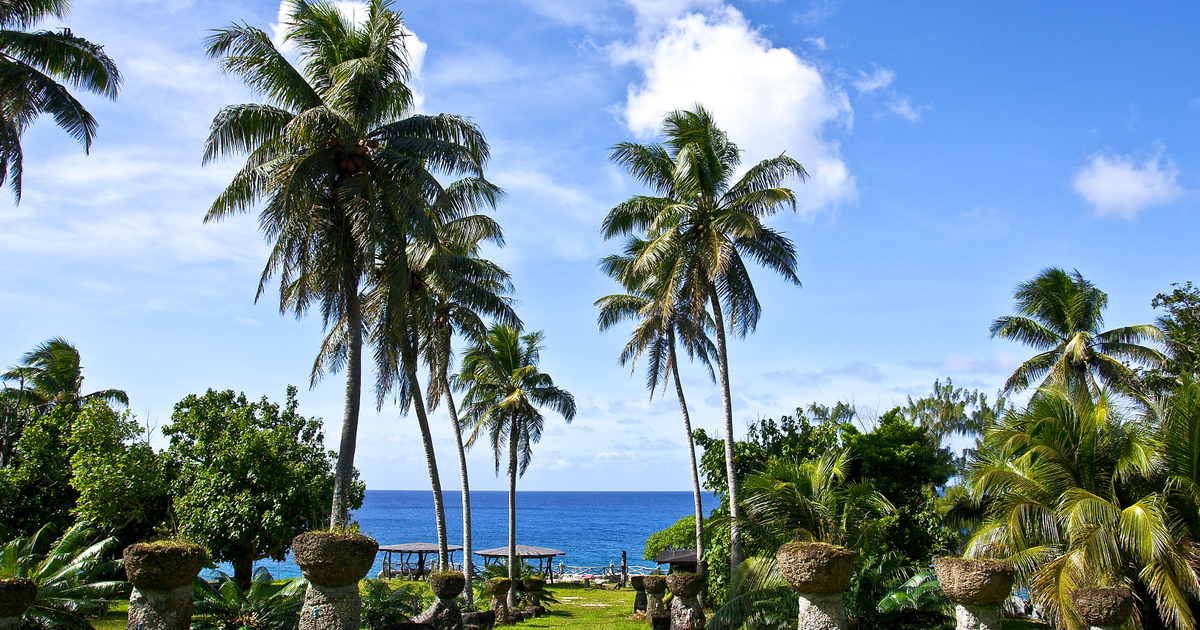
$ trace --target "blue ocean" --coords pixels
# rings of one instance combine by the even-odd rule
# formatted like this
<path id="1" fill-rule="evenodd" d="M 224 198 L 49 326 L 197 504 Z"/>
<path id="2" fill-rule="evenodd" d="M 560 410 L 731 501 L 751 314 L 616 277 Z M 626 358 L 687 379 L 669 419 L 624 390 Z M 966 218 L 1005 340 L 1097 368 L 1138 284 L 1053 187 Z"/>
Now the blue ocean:
<path id="1" fill-rule="evenodd" d="M 691 492 L 556 492 L 517 491 L 517 544 L 561 550 L 567 553 L 555 559 L 554 565 L 593 567 L 620 565 L 622 551 L 628 552 L 628 565 L 655 566 L 655 562 L 642 559 L 646 540 L 650 535 L 695 512 Z M 383 545 L 418 542 L 437 543 L 432 492 L 367 490 L 362 508 L 353 514 L 362 531 Z M 507 491 L 472 491 L 473 544 L 475 551 L 507 546 Z M 444 495 L 449 545 L 462 545 L 462 514 L 461 491 L 446 491 Z M 266 566 L 275 578 L 299 577 L 299 569 L 289 558 L 286 562 L 260 561 L 255 566 Z M 703 500 L 705 515 L 720 503 L 713 494 L 704 493 Z M 381 567 L 383 554 L 379 554 L 369 575 L 373 577 Z M 462 562 L 462 552 L 456 552 L 453 561 Z M 474 560 L 481 565 L 481 557 Z"/>

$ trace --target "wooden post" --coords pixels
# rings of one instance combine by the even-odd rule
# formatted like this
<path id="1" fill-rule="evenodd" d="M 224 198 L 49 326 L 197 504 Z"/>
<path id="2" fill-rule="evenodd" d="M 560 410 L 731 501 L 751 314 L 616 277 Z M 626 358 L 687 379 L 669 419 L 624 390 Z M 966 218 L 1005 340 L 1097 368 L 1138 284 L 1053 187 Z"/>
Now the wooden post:
<path id="1" fill-rule="evenodd" d="M 622 561 L 621 566 L 621 588 L 625 588 L 628 578 L 627 551 L 623 550 L 621 556 Z"/>

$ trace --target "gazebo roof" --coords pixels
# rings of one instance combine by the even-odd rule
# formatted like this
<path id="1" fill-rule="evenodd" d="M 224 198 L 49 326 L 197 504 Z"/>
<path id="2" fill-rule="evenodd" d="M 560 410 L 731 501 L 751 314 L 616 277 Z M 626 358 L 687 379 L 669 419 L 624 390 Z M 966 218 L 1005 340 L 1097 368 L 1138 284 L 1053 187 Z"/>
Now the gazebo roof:
<path id="1" fill-rule="evenodd" d="M 680 550 L 665 550 L 658 553 L 656 557 L 656 562 L 661 564 L 664 563 L 696 563 L 696 551 L 693 549 L 684 549 Z"/>
<path id="2" fill-rule="evenodd" d="M 439 547 L 437 543 L 431 543 L 418 542 L 414 543 L 406 543 L 394 545 L 381 545 L 378 550 L 388 552 L 417 553 L 435 553 L 439 552 Z M 461 551 L 464 547 L 455 545 L 448 545 L 448 551 L 452 552 L 457 551 Z"/>
<path id="3" fill-rule="evenodd" d="M 563 551 L 546 548 L 535 547 L 522 545 L 517 545 L 516 550 L 518 558 L 541 558 L 552 557 L 560 555 L 567 555 Z M 480 551 L 476 551 L 475 554 L 485 557 L 494 558 L 508 558 L 508 547 L 502 547 Z"/>

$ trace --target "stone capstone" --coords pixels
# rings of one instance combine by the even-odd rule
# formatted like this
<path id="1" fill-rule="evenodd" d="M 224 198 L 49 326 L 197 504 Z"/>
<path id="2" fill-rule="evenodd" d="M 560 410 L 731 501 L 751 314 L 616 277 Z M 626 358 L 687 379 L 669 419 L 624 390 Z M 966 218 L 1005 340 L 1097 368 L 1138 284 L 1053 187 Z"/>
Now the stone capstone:
<path id="1" fill-rule="evenodd" d="M 18 577 L 16 578 L 0 580 L 0 619 L 18 617 L 24 613 L 36 600 L 37 590 L 36 584 L 30 579 Z"/>
<path id="2" fill-rule="evenodd" d="M 461 594 L 465 586 L 465 578 L 462 573 L 451 571 L 433 573 L 430 577 L 430 583 L 431 589 L 437 598 L 442 599 L 452 599 Z"/>
<path id="3" fill-rule="evenodd" d="M 189 630 L 193 613 L 193 588 L 190 582 L 185 586 L 181 586 L 169 591 L 144 590 L 136 586 L 131 591 L 128 609 L 127 630 Z"/>
<path id="4" fill-rule="evenodd" d="M 1121 626 L 1126 622 L 1133 612 L 1134 601 L 1131 589 L 1124 587 L 1093 587 L 1077 589 L 1071 592 L 1069 597 L 1076 611 L 1088 626 Z"/>
<path id="5" fill-rule="evenodd" d="M 667 587 L 666 577 L 662 575 L 645 575 L 643 582 L 644 588 L 647 593 L 656 594 L 661 596 L 666 591 Z"/>
<path id="6" fill-rule="evenodd" d="M 124 565 L 128 581 L 143 591 L 169 592 L 184 586 L 190 586 L 202 567 L 206 559 L 206 554 L 203 548 L 195 544 L 172 542 L 159 542 L 155 543 L 139 543 L 126 547 L 123 553 Z"/>
<path id="7" fill-rule="evenodd" d="M 791 543 L 781 546 L 776 555 L 777 562 L 786 581 L 799 593 L 823 594 L 844 592 L 848 588 L 854 568 L 855 553 L 842 547 L 818 542 Z"/>
<path id="8" fill-rule="evenodd" d="M 1011 592 L 1016 573 L 1010 564 L 1000 561 L 942 557 L 933 559 L 940 587 L 952 602 L 977 606 L 996 606 L 1007 598 Z"/>
<path id="9" fill-rule="evenodd" d="M 800 593 L 798 600 L 798 630 L 847 630 L 848 623 L 841 592 L 835 593 Z"/>
<path id="10" fill-rule="evenodd" d="M 671 630 L 705 630 L 706 620 L 703 609 L 695 595 L 687 596 L 680 595 L 671 589 L 675 596 L 670 605 Z"/>
<path id="11" fill-rule="evenodd" d="M 524 589 L 527 591 L 540 591 L 544 589 L 546 581 L 542 579 L 532 578 L 526 578 L 523 582 Z"/>
<path id="12" fill-rule="evenodd" d="M 507 593 L 510 589 L 512 585 L 512 580 L 508 578 L 490 578 L 487 583 L 489 592 L 495 595 L 502 595 Z"/>
<path id="13" fill-rule="evenodd" d="M 365 576 L 374 562 L 378 549 L 378 543 L 369 537 L 356 534 L 343 534 L 328 532 L 310 532 L 295 537 L 292 542 L 293 557 L 310 583 L 328 587 L 338 587 L 355 584 Z"/>
<path id="14" fill-rule="evenodd" d="M 417 622 L 427 624 L 437 630 L 461 630 L 463 623 L 461 610 L 453 599 L 438 599 L 427 609 L 413 620 Z"/>
<path id="15" fill-rule="evenodd" d="M 693 597 L 699 594 L 703 588 L 705 583 L 705 579 L 703 575 L 686 572 L 678 572 L 667 575 L 667 584 L 672 594 L 678 597 Z"/>
<path id="16" fill-rule="evenodd" d="M 957 603 L 955 607 L 956 626 L 957 630 L 1001 630 L 999 610 L 995 604 L 981 605 Z"/>
<path id="17" fill-rule="evenodd" d="M 352 584 L 333 587 L 310 583 L 306 591 L 303 605 L 301 610 L 298 630 L 359 630 L 361 607 L 361 598 L 356 579 Z"/>

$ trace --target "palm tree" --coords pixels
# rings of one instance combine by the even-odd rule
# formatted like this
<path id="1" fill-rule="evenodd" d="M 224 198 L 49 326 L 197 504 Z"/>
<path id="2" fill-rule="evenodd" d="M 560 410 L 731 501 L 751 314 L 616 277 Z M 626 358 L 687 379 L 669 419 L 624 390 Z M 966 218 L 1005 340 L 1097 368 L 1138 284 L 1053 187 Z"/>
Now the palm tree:
<path id="1" fill-rule="evenodd" d="M 67 405 L 80 410 L 85 401 L 96 399 L 128 406 L 128 395 L 122 390 L 108 389 L 82 394 L 83 379 L 79 352 L 75 346 L 61 337 L 54 337 L 21 356 L 20 364 L 0 373 L 0 380 L 19 383 L 19 390 L 29 403 L 43 411 L 59 406 Z"/>
<path id="2" fill-rule="evenodd" d="M 1161 492 L 1148 492 L 1143 480 L 1154 474 L 1159 447 L 1145 423 L 1123 419 L 1112 395 L 1104 389 L 1095 396 L 1084 382 L 1072 381 L 1067 384 L 1056 383 L 1039 390 L 1026 408 L 1011 410 L 987 433 L 983 452 L 972 466 L 966 482 L 973 498 L 989 498 L 986 518 L 967 545 L 966 556 L 1011 560 L 1021 582 L 1057 627 L 1074 629 L 1083 627 L 1067 596 L 1076 587 L 1086 585 L 1130 586 L 1144 595 L 1142 609 L 1156 609 L 1168 624 L 1181 630 L 1195 624 L 1188 602 L 1200 593 L 1195 567 L 1189 565 L 1188 548 Z"/>
<path id="3" fill-rule="evenodd" d="M 1017 368 L 1004 385 L 1004 392 L 1018 393 L 1042 379 L 1042 384 L 1073 379 L 1089 383 L 1094 393 L 1102 384 L 1130 392 L 1138 390 L 1136 373 L 1122 361 L 1129 361 L 1156 367 L 1166 360 L 1161 352 L 1139 344 L 1147 341 L 1164 342 L 1162 332 L 1152 325 L 1134 325 L 1103 331 L 1103 311 L 1107 306 L 1109 298 L 1076 270 L 1070 273 L 1058 268 L 1046 268 L 1032 280 L 1019 284 L 1014 292 L 1016 315 L 997 318 L 990 326 L 991 336 L 1017 341 L 1041 351 Z"/>
<path id="4" fill-rule="evenodd" d="M 800 163 L 784 155 L 759 162 L 734 182 L 741 152 L 716 125 L 711 114 L 698 104 L 693 111 L 677 110 L 666 116 L 662 130 L 665 144 L 620 143 L 613 148 L 609 157 L 658 196 L 635 196 L 612 209 L 603 220 L 602 233 L 606 239 L 644 231 L 647 244 L 633 264 L 635 273 L 657 272 L 666 267 L 674 301 L 690 305 L 689 317 L 699 328 L 702 317 L 699 312 L 709 306 L 715 330 L 724 419 L 724 434 L 731 517 L 731 577 L 741 559 L 738 493 L 733 454 L 734 442 L 725 317 L 736 336 L 743 337 L 754 330 L 762 313 L 743 257 L 778 272 L 785 280 L 798 285 L 795 248 L 789 238 L 761 223 L 787 205 L 795 209 L 795 194 L 780 184 L 793 177 L 803 181 L 808 175 Z"/>
<path id="5" fill-rule="evenodd" d="M 88 152 L 97 130 L 96 120 L 69 91 L 68 86 L 116 100 L 122 79 L 114 61 L 104 53 L 103 47 L 76 36 L 68 29 L 30 32 L 25 30 L 49 17 L 64 18 L 70 7 L 70 0 L 0 0 L 0 185 L 7 179 L 18 204 L 22 193 L 23 153 L 20 140 L 24 132 L 41 114 L 50 114 L 61 128 L 81 143 Z"/>
<path id="6" fill-rule="evenodd" d="M 560 414 L 569 423 L 575 417 L 576 407 L 574 396 L 555 385 L 551 377 L 538 369 L 544 334 L 540 331 L 524 334 L 514 326 L 498 323 L 492 325 L 486 337 L 475 342 L 467 349 L 458 378 L 460 384 L 467 389 L 463 398 L 464 424 L 473 428 L 467 446 L 473 445 L 480 436 L 487 433 L 495 459 L 496 471 L 499 475 L 501 458 L 507 441 L 509 486 L 509 539 L 508 570 L 509 578 L 515 580 L 518 575 L 516 548 L 516 484 L 531 462 L 533 445 L 539 441 L 545 424 L 540 408 L 549 408 Z M 515 605 L 515 592 L 509 591 L 510 604 Z"/>
<path id="7" fill-rule="evenodd" d="M 237 24 L 216 31 L 207 39 L 209 57 L 221 58 L 225 71 L 237 76 L 269 102 L 227 106 L 215 117 L 205 149 L 204 162 L 247 153 L 243 167 L 210 207 L 205 221 L 221 220 L 264 201 L 259 221 L 266 238 L 274 243 L 255 298 L 262 296 L 272 275 L 280 276 L 280 310 L 302 316 L 314 302 L 319 304 L 324 327 L 343 331 L 333 353 L 322 351 L 312 369 L 314 386 L 324 369 L 346 369 L 346 393 L 331 520 L 333 526 L 348 521 L 347 495 L 352 475 L 361 392 L 361 355 L 364 327 L 360 292 L 382 230 L 409 230 L 391 237 L 404 241 L 409 233 L 424 237 L 432 233 L 423 215 L 428 190 L 437 186 L 434 174 L 478 174 L 488 150 L 475 126 L 461 117 L 412 115 L 402 19 L 387 0 L 371 0 L 365 20 L 357 27 L 333 5 L 324 1 L 292 0 L 285 39 L 296 46 L 303 62 L 303 73 L 291 65 L 261 29 Z"/>
<path id="8" fill-rule="evenodd" d="M 602 260 L 601 266 L 605 273 L 622 284 L 628 293 L 605 296 L 594 303 L 599 308 L 598 327 L 602 332 L 621 322 L 631 320 L 636 322 L 630 339 L 619 357 L 620 365 L 631 364 L 635 369 L 637 359 L 643 354 L 647 355 L 646 384 L 652 398 L 661 380 L 665 390 L 668 372 L 674 383 L 683 421 L 693 488 L 695 516 L 696 557 L 700 568 L 704 553 L 702 496 L 690 418 L 680 378 L 676 348 L 676 333 L 681 338 L 690 357 L 698 358 L 715 381 L 710 361 L 716 351 L 706 333 L 713 326 L 706 310 L 698 312 L 704 319 L 698 328 L 692 320 L 681 317 L 681 313 L 695 313 L 691 308 L 672 309 L 671 284 L 661 275 L 638 276 L 630 269 L 638 253 L 647 242 L 631 237 L 623 255 L 611 255 Z"/>

